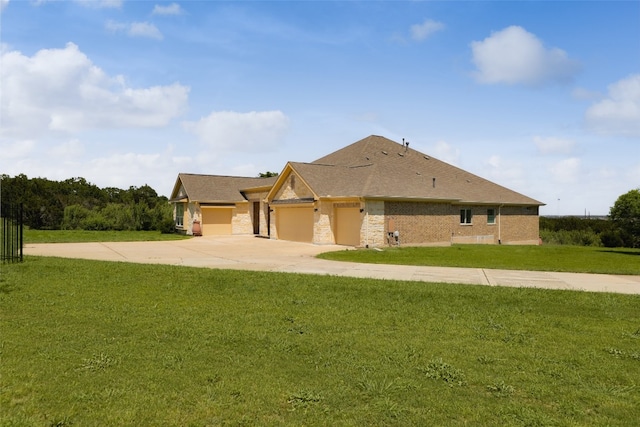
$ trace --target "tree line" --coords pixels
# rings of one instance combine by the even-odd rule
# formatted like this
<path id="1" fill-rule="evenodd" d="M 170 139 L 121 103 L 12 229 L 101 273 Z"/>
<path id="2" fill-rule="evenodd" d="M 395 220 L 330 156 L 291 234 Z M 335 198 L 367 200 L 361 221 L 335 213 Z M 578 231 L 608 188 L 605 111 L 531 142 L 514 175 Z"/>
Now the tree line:
<path id="1" fill-rule="evenodd" d="M 173 212 L 167 198 L 158 195 L 154 189 L 147 185 L 139 187 L 132 186 L 125 190 L 113 187 L 100 188 L 81 177 L 73 178 L 62 181 L 55 181 L 44 178 L 28 178 L 24 173 L 14 177 L 0 175 L 0 188 L 2 200 L 7 202 L 23 204 L 25 225 L 31 228 L 55 230 L 59 229 L 108 230 L 158 230 L 165 233 L 174 232 Z"/>
<path id="2" fill-rule="evenodd" d="M 593 219 L 574 216 L 558 217 L 540 217 L 540 235 L 544 244 L 560 244 L 569 245 L 640 248 L 640 189 L 634 189 L 618 197 L 611 209 L 607 219 Z"/>

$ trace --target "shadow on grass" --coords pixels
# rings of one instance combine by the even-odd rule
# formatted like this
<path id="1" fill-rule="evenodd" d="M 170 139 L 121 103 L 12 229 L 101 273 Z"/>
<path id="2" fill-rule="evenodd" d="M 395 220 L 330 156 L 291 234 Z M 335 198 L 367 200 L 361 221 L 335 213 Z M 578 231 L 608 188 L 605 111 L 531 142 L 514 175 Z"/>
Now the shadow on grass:
<path id="1" fill-rule="evenodd" d="M 624 250 L 616 250 L 608 249 L 610 250 L 600 249 L 602 250 L 597 250 L 597 252 L 611 253 L 616 254 L 638 256 L 640 257 L 640 251 Z"/>
<path id="2" fill-rule="evenodd" d="M 8 294 L 14 291 L 15 290 L 14 287 L 9 284 L 4 282 L 4 280 L 0 280 L 0 294 Z"/>

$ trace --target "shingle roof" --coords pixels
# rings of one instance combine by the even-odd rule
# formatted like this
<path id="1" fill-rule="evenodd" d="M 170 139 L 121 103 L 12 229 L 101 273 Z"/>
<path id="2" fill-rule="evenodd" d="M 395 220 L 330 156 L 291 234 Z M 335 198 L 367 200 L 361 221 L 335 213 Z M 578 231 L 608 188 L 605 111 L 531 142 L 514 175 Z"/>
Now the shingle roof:
<path id="1" fill-rule="evenodd" d="M 240 202 L 246 200 L 242 193 L 244 191 L 259 187 L 271 187 L 275 182 L 278 177 L 261 178 L 194 174 L 180 173 L 177 180 L 172 193 L 172 200 L 178 196 L 180 182 L 185 189 L 188 199 L 193 202 L 208 203 L 231 203 Z"/>
<path id="2" fill-rule="evenodd" d="M 288 162 L 289 166 L 307 183 L 318 197 L 353 197 L 452 201 L 464 203 L 497 204 L 539 206 L 543 203 L 386 138 L 372 135 L 310 163 Z M 172 195 L 172 201 L 180 197 L 178 193 L 181 183 L 189 200 L 204 203 L 234 203 L 246 200 L 243 191 L 261 187 L 270 188 L 279 177 L 261 178 L 179 173 Z"/>
<path id="3" fill-rule="evenodd" d="M 310 163 L 290 163 L 291 167 L 307 182 L 319 197 L 347 197 L 351 196 L 368 197 L 458 201 L 464 203 L 481 203 L 527 205 L 543 205 L 543 203 L 417 151 L 383 137 L 372 135 Z"/>

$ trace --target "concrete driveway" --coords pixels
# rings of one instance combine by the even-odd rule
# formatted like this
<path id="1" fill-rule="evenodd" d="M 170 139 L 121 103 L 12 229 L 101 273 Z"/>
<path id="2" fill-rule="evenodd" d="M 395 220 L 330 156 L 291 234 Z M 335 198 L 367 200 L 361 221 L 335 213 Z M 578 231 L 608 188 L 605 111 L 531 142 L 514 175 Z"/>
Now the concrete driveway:
<path id="1" fill-rule="evenodd" d="M 31 255 L 127 262 L 165 264 L 195 267 L 332 275 L 365 278 L 470 284 L 497 286 L 527 287 L 635 294 L 640 294 L 640 276 L 539 272 L 469 268 L 427 267 L 350 263 L 323 260 L 315 258 L 317 254 L 328 251 L 345 250 L 345 246 L 329 245 L 317 245 L 259 238 L 252 236 L 217 236 L 213 237 L 199 237 L 186 240 L 154 242 L 72 243 L 38 244 L 27 244 L 24 248 L 24 255 Z"/>

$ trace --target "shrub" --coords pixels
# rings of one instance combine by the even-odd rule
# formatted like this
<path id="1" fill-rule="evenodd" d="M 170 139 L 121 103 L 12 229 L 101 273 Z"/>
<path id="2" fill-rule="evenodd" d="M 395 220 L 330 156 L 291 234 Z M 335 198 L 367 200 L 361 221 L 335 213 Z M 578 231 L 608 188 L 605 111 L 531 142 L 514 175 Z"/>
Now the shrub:
<path id="1" fill-rule="evenodd" d="M 84 230 L 99 231 L 104 231 L 112 229 L 109 223 L 99 212 L 91 211 L 89 215 L 85 219 L 80 222 L 80 228 Z"/>
<path id="2" fill-rule="evenodd" d="M 64 210 L 62 229 L 67 230 L 73 230 L 82 228 L 82 222 L 91 214 L 90 210 L 78 204 L 67 206 Z"/>
<path id="3" fill-rule="evenodd" d="M 600 237 L 596 233 L 589 229 L 585 230 L 561 230 L 557 231 L 545 230 L 540 230 L 540 235 L 544 244 L 587 246 L 601 246 L 602 244 Z"/>
<path id="4" fill-rule="evenodd" d="M 603 246 L 611 248 L 616 247 L 625 247 L 625 242 L 621 235 L 621 232 L 618 230 L 613 230 L 611 231 L 606 231 L 600 235 L 601 241 Z"/>
<path id="5" fill-rule="evenodd" d="M 168 218 L 170 219 L 165 219 L 160 223 L 157 225 L 157 229 L 163 234 L 171 234 L 175 232 L 176 231 L 175 226 L 175 224 L 172 218 Z"/>

